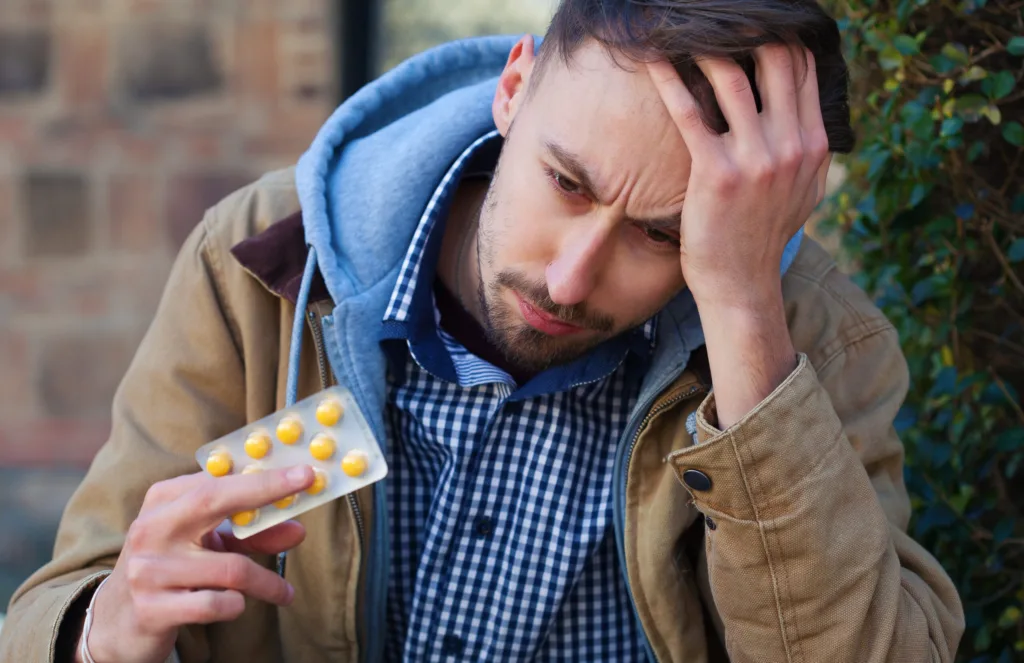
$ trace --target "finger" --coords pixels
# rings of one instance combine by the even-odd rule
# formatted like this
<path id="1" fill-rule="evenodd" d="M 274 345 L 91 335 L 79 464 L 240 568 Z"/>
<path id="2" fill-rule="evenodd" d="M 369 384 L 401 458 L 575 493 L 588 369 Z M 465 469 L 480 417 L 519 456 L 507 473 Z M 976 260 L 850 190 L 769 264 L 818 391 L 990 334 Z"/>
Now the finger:
<path id="1" fill-rule="evenodd" d="M 277 574 L 242 554 L 202 551 L 173 557 L 161 556 L 136 556 L 131 558 L 127 567 L 128 582 L 133 589 L 162 591 L 183 589 L 188 590 L 233 590 L 256 599 L 279 605 L 289 605 L 295 592 L 290 584 Z"/>
<path id="2" fill-rule="evenodd" d="M 679 130 L 694 160 L 701 154 L 721 150 L 721 140 L 704 122 L 696 101 L 681 79 L 673 66 L 664 59 L 647 63 L 648 72 L 671 118 Z"/>
<path id="3" fill-rule="evenodd" d="M 716 98 L 729 127 L 729 133 L 743 140 L 753 139 L 763 142 L 761 126 L 752 89 L 746 72 L 735 62 L 717 58 L 700 58 L 695 61 L 712 85 Z"/>
<path id="4" fill-rule="evenodd" d="M 242 614 L 245 608 L 245 597 L 239 592 L 231 590 L 225 591 L 218 590 L 180 591 L 170 592 L 148 593 L 133 599 L 137 622 L 147 630 L 157 633 L 189 624 L 206 624 L 234 620 Z"/>
<path id="5" fill-rule="evenodd" d="M 313 484 L 314 472 L 309 465 L 289 467 L 241 475 L 234 475 L 218 478 L 209 477 L 203 482 L 168 506 L 168 526 L 177 533 L 187 533 L 190 538 L 198 541 L 226 518 L 237 512 L 260 508 L 306 489 Z"/>
<path id="6" fill-rule="evenodd" d="M 243 540 L 238 540 L 232 533 L 221 534 L 221 540 L 224 550 L 244 554 L 266 554 L 273 555 L 293 549 L 305 539 L 306 531 L 303 525 L 297 521 L 287 520 Z"/>
<path id="7" fill-rule="evenodd" d="M 152 484 L 147 491 L 143 503 L 143 510 L 171 502 L 176 499 L 194 489 L 210 477 L 204 472 L 200 471 L 193 474 L 184 475 Z"/>
<path id="8" fill-rule="evenodd" d="M 808 49 L 802 48 L 803 63 L 797 62 L 796 72 L 797 76 L 799 119 L 804 145 L 810 151 L 819 153 L 820 159 L 824 159 L 828 149 L 828 143 L 822 116 L 818 82 L 814 54 Z M 820 164 L 820 160 L 814 164 L 815 171 Z"/>
<path id="9" fill-rule="evenodd" d="M 756 81 L 762 102 L 763 114 L 775 130 L 783 132 L 783 135 L 799 135 L 799 111 L 797 97 L 797 74 L 791 47 L 785 44 L 774 43 L 761 46 L 754 50 L 755 70 Z"/>

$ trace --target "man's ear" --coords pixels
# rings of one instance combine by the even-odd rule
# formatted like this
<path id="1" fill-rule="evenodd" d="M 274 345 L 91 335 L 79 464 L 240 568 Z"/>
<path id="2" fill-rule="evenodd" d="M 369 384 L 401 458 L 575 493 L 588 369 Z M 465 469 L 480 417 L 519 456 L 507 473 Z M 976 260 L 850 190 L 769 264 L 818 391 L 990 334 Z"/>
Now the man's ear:
<path id="1" fill-rule="evenodd" d="M 535 62 L 533 35 L 526 34 L 516 44 L 511 51 L 507 62 L 499 80 L 492 106 L 493 119 L 501 135 L 506 137 L 513 120 L 524 100 L 529 86 L 529 81 Z"/>

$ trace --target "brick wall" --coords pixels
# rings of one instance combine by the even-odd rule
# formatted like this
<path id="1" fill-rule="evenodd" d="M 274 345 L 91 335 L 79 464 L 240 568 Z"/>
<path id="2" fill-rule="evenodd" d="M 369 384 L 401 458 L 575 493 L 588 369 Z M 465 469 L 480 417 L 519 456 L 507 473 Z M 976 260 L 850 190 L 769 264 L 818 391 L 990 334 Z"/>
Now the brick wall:
<path id="1" fill-rule="evenodd" d="M 207 206 L 263 172 L 295 161 L 333 105 L 335 72 L 329 0 L 1 0 L 0 5 L 0 465 L 87 463 L 107 435 L 111 396 L 154 312 L 175 251 Z"/>

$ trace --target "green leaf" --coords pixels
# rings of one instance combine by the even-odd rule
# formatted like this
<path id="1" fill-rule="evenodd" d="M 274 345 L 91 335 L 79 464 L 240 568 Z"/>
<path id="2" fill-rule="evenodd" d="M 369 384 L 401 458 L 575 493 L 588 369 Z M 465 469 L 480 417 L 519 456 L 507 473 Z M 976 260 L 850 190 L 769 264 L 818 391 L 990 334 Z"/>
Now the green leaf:
<path id="1" fill-rule="evenodd" d="M 892 70 L 897 69 L 903 65 L 903 56 L 896 48 L 889 46 L 879 52 L 879 65 L 885 70 Z"/>
<path id="2" fill-rule="evenodd" d="M 967 154 L 968 159 L 971 163 L 975 161 L 984 154 L 987 146 L 984 141 L 974 141 L 968 149 Z"/>
<path id="3" fill-rule="evenodd" d="M 920 51 L 918 41 L 909 35 L 901 34 L 895 37 L 893 41 L 893 45 L 903 56 L 917 55 Z"/>
<path id="4" fill-rule="evenodd" d="M 1007 44 L 1007 50 L 1011 55 L 1020 56 L 1024 55 L 1024 36 L 1016 36 L 1011 38 Z"/>
<path id="5" fill-rule="evenodd" d="M 982 624 L 976 632 L 974 640 L 974 649 L 978 652 L 986 652 L 991 644 L 991 637 L 987 624 Z"/>
<path id="6" fill-rule="evenodd" d="M 1024 261 L 1024 238 L 1020 238 L 1015 240 L 1010 246 L 1007 252 L 1007 259 L 1012 263 Z"/>
<path id="7" fill-rule="evenodd" d="M 943 137 L 953 136 L 959 134 L 964 124 L 963 118 L 955 117 L 944 120 L 941 125 L 940 134 Z"/>
<path id="8" fill-rule="evenodd" d="M 1015 77 L 1011 71 L 1003 70 L 991 75 L 982 82 L 981 89 L 991 100 L 999 100 L 1011 93 L 1015 86 L 1016 82 Z"/>
<path id="9" fill-rule="evenodd" d="M 963 45 L 951 42 L 944 45 L 941 50 L 941 55 L 962 66 L 969 64 L 970 58 L 966 49 Z"/>
<path id="10" fill-rule="evenodd" d="M 1001 110 L 994 104 L 990 104 L 980 109 L 980 114 L 985 117 L 988 118 L 993 125 L 998 126 L 1001 122 Z"/>
<path id="11" fill-rule="evenodd" d="M 982 110 L 989 106 L 989 100 L 981 95 L 975 94 L 970 94 L 956 99 L 955 104 L 956 111 L 966 122 L 977 122 L 982 116 Z"/>
<path id="12" fill-rule="evenodd" d="M 985 79 L 988 75 L 988 71 L 981 67 L 976 65 L 973 65 L 958 78 L 958 82 L 962 85 L 966 85 L 973 82 Z"/>
<path id="13" fill-rule="evenodd" d="M 1019 122 L 1011 121 L 1003 125 L 1002 134 L 1005 140 L 1012 145 L 1019 147 L 1024 147 L 1024 127 Z"/>

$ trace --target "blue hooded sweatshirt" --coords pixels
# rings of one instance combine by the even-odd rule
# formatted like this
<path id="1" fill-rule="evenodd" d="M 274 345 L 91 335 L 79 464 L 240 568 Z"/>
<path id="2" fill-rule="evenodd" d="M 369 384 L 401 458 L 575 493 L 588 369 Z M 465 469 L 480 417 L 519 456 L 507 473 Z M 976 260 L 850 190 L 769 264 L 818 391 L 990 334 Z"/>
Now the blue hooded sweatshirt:
<path id="1" fill-rule="evenodd" d="M 326 353 L 339 383 L 350 389 L 387 455 L 384 416 L 386 397 L 385 357 L 379 342 L 383 317 L 415 229 L 428 202 L 450 165 L 475 139 L 495 129 L 491 108 L 498 77 L 517 38 L 498 36 L 452 42 L 415 56 L 356 93 L 331 115 L 299 162 L 296 177 L 309 256 L 298 305 L 303 310 L 314 268 L 319 270 L 336 307 L 322 321 Z M 704 342 L 696 307 L 688 291 L 683 291 L 659 315 L 658 344 L 636 405 L 617 451 L 614 524 L 623 576 L 627 583 L 623 552 L 624 488 L 632 442 L 643 418 L 659 394 L 683 372 L 692 351 Z M 383 659 L 389 556 L 387 480 L 374 486 L 375 509 L 367 572 L 365 618 L 371 641 L 362 648 L 369 662 Z M 288 398 L 293 403 L 303 318 L 297 315 L 291 350 Z M 786 247 L 781 267 L 785 272 L 799 248 L 802 231 Z"/>

